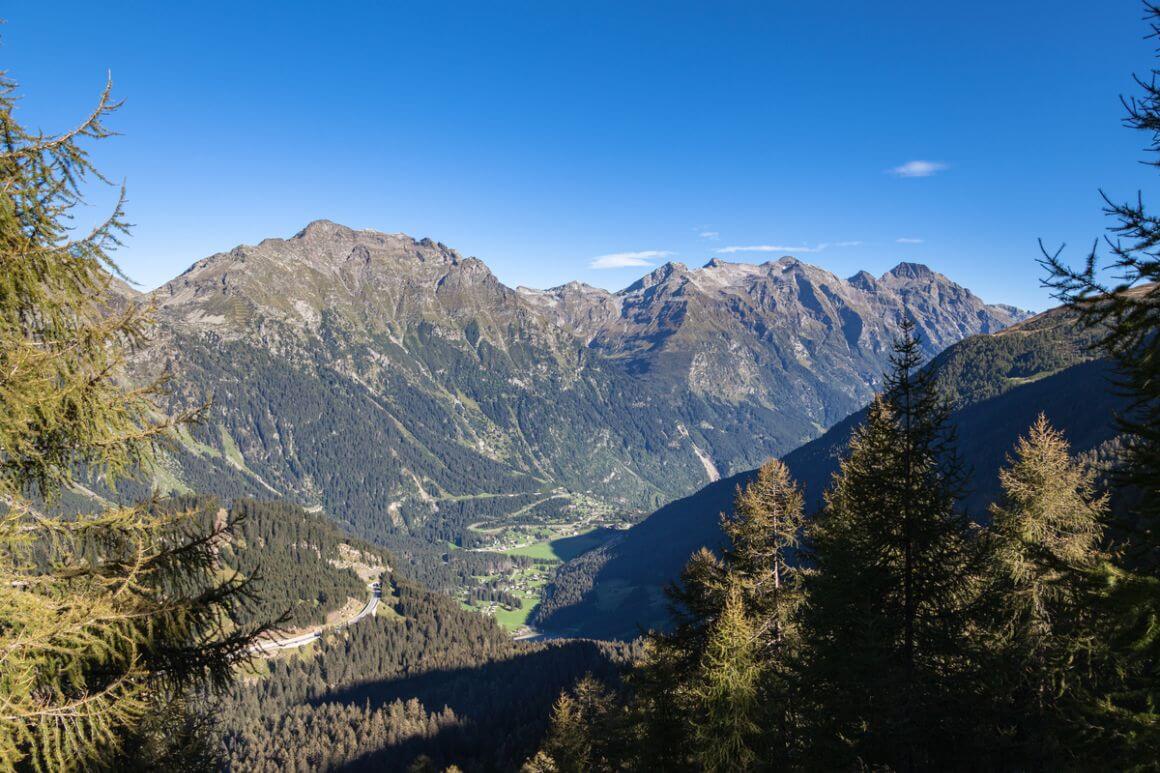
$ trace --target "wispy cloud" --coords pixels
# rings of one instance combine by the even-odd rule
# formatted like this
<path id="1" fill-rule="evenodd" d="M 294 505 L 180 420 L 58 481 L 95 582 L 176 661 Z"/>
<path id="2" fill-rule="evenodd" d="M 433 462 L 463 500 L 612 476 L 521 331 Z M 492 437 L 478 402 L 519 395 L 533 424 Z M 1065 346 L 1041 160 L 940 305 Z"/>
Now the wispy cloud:
<path id="1" fill-rule="evenodd" d="M 901 238 L 896 239 L 896 243 L 901 244 L 906 244 L 913 245 L 920 244 L 924 243 L 924 239 L 920 238 L 901 237 Z"/>
<path id="2" fill-rule="evenodd" d="M 720 236 L 719 232 L 715 231 L 706 230 L 700 232 L 699 235 L 700 238 L 710 240 L 717 240 Z"/>
<path id="3" fill-rule="evenodd" d="M 804 253 L 819 253 L 831 248 L 848 248 L 862 245 L 863 241 L 843 241 L 831 243 L 821 243 L 812 246 L 806 245 L 791 246 L 787 245 L 762 245 L 730 246 L 715 250 L 721 254 L 732 254 L 742 252 Z"/>
<path id="4" fill-rule="evenodd" d="M 728 246 L 717 250 L 718 253 L 725 254 L 732 254 L 740 252 L 753 252 L 812 253 L 819 252 L 824 249 L 824 245 L 820 245 L 813 247 L 802 245 L 794 246 L 772 245 L 748 245 L 746 246 Z"/>
<path id="5" fill-rule="evenodd" d="M 588 266 L 593 269 L 612 269 L 632 267 L 647 267 L 653 265 L 653 261 L 670 256 L 674 253 L 668 251 L 648 250 L 650 251 L 626 252 L 614 253 L 595 257 Z"/>
<path id="6" fill-rule="evenodd" d="M 925 160 L 913 160 L 888 170 L 889 173 L 899 177 L 910 178 L 918 178 L 931 176 L 947 169 L 948 165 L 942 162 L 929 161 Z"/>

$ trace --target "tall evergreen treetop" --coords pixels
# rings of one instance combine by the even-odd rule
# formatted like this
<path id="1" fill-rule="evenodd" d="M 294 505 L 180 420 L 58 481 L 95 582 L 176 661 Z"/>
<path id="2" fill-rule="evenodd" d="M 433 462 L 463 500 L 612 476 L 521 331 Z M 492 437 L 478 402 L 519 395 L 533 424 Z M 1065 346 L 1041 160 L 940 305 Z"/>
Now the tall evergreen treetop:
<path id="1" fill-rule="evenodd" d="M 975 544 L 968 519 L 956 509 L 963 479 L 947 423 L 947 410 L 929 375 L 919 369 L 921 361 L 913 324 L 907 320 L 897 341 L 886 390 L 874 400 L 865 423 L 855 432 L 816 525 L 811 530 L 813 569 L 808 577 L 806 619 L 809 665 L 803 681 L 817 691 L 825 739 L 815 744 L 824 765 L 848 765 L 855 759 L 907 769 L 930 766 L 965 751 L 953 725 L 939 724 L 959 695 L 971 672 L 967 633 L 978 584 L 975 578 Z"/>

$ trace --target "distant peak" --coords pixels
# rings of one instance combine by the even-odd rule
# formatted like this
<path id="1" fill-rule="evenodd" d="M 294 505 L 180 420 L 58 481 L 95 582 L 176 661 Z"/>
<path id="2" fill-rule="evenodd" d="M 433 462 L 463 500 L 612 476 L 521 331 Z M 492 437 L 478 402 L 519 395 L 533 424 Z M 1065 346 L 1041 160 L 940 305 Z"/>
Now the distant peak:
<path id="1" fill-rule="evenodd" d="M 327 237 L 339 234 L 344 234 L 353 233 L 355 230 L 345 226 L 326 219 L 318 219 L 309 223 L 291 238 L 300 239 Z"/>
<path id="2" fill-rule="evenodd" d="M 680 262 L 668 261 L 655 269 L 641 279 L 649 280 L 653 283 L 665 280 L 676 275 L 683 275 L 688 273 L 688 268 L 686 264 Z"/>
<path id="3" fill-rule="evenodd" d="M 688 267 L 684 263 L 670 261 L 658 267 L 620 292 L 623 293 L 631 293 L 650 288 L 666 282 L 675 277 L 688 276 Z"/>
<path id="4" fill-rule="evenodd" d="M 936 275 L 929 267 L 923 264 L 903 261 L 883 275 L 883 279 L 889 276 L 900 278 L 919 279 L 927 279 L 934 278 Z"/>
<path id="5" fill-rule="evenodd" d="M 729 262 L 718 257 L 714 257 L 705 264 L 703 268 L 722 268 L 731 265 Z"/>
<path id="6" fill-rule="evenodd" d="M 877 281 L 874 276 L 862 269 L 852 276 L 847 280 L 850 284 L 860 289 L 867 290 L 874 289 L 877 285 Z"/>
<path id="7" fill-rule="evenodd" d="M 559 294 L 566 293 L 583 293 L 588 294 L 592 293 L 603 294 L 608 294 L 608 291 L 601 289 L 580 281 L 573 280 L 564 284 L 550 288 L 544 292 Z"/>

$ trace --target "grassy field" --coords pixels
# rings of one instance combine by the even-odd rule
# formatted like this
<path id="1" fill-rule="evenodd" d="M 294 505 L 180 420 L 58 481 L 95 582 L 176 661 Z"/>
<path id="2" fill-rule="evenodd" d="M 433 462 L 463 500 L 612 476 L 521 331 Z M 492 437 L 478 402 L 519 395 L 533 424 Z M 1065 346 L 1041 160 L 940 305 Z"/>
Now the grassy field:
<path id="1" fill-rule="evenodd" d="M 527 624 L 528 619 L 539 602 L 539 594 L 516 594 L 520 597 L 521 604 L 519 608 L 509 610 L 497 605 L 493 614 L 496 621 L 507 631 L 514 631 Z M 463 608 L 478 612 L 487 612 L 484 606 L 469 604 L 465 602 L 460 602 Z"/>
<path id="2" fill-rule="evenodd" d="M 609 535 L 609 529 L 597 528 L 574 536 L 551 539 L 516 548 L 509 549 L 502 552 L 512 555 L 520 555 L 538 559 L 554 560 L 565 562 L 597 546 L 606 540 Z"/>
<path id="3" fill-rule="evenodd" d="M 509 555 L 527 557 L 556 564 L 564 562 L 598 546 L 609 539 L 616 531 L 605 527 L 597 527 L 576 535 L 562 536 L 559 527 L 539 526 L 523 531 L 522 538 L 537 540 L 523 546 L 496 550 Z M 530 616 L 539 602 L 542 589 L 555 567 L 539 567 L 516 571 L 511 577 L 507 587 L 521 602 L 519 607 L 509 610 L 497 606 L 492 613 L 499 624 L 509 631 L 514 631 L 526 625 Z M 467 608 L 482 612 L 488 612 L 488 605 L 462 603 Z M 490 575 L 476 578 L 484 582 L 500 580 L 500 576 Z M 522 584 L 522 588 L 516 589 L 516 584 Z"/>
<path id="4" fill-rule="evenodd" d="M 510 611 L 501 607 L 496 610 L 495 617 L 496 621 L 508 631 L 513 631 L 527 624 L 528 619 L 536 605 L 539 603 L 539 599 L 534 597 L 522 597 L 521 608 Z"/>

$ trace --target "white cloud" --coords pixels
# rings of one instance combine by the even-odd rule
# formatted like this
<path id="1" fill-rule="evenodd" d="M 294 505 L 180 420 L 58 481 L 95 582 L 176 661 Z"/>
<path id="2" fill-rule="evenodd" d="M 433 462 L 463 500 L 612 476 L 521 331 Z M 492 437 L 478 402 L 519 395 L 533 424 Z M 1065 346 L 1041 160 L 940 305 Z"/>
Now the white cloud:
<path id="1" fill-rule="evenodd" d="M 653 265 L 654 260 L 671 256 L 673 253 L 666 251 L 649 250 L 651 251 L 628 252 L 614 253 L 595 257 L 588 266 L 593 269 L 612 269 L 632 267 L 647 267 Z"/>
<path id="2" fill-rule="evenodd" d="M 768 245 L 751 245 L 747 246 L 730 246 L 719 249 L 717 252 L 723 254 L 732 254 L 740 252 L 754 252 L 811 253 L 820 252 L 826 245 L 819 245 L 816 247 L 811 247 L 802 245 L 796 246 Z"/>
<path id="3" fill-rule="evenodd" d="M 920 244 L 924 243 L 924 239 L 918 238 L 913 238 L 904 237 L 896 239 L 896 243 L 901 244 L 908 244 L 913 245 Z"/>
<path id="4" fill-rule="evenodd" d="M 948 165 L 942 162 L 938 162 L 923 160 L 912 160 L 891 169 L 887 172 L 896 176 L 907 178 L 913 178 L 928 177 L 947 169 Z"/>
<path id="5" fill-rule="evenodd" d="M 715 231 L 710 231 L 706 230 L 699 233 L 700 238 L 710 240 L 717 240 L 720 236 L 719 232 Z"/>
<path id="6" fill-rule="evenodd" d="M 764 252 L 787 253 L 819 253 L 830 248 L 842 248 L 853 247 L 862 245 L 863 241 L 843 241 L 834 243 L 821 243 L 813 246 L 803 245 L 792 246 L 782 245 L 763 245 L 729 246 L 715 251 L 721 254 L 732 254 L 740 252 Z"/>

